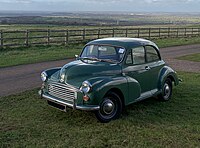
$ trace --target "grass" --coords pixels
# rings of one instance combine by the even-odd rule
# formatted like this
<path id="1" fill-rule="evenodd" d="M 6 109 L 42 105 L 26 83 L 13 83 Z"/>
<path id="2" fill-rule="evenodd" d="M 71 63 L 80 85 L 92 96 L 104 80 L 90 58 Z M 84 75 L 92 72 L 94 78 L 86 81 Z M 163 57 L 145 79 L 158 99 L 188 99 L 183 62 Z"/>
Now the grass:
<path id="1" fill-rule="evenodd" d="M 21 48 L 6 49 L 0 52 L 0 67 L 4 67 L 13 66 L 17 65 L 34 63 L 46 61 L 59 60 L 63 59 L 70 58 L 74 57 L 75 54 L 79 54 L 83 46 L 83 44 L 75 44 L 77 45 L 71 44 L 73 45 L 65 46 L 38 46 L 26 48 L 25 47 Z"/>
<path id="2" fill-rule="evenodd" d="M 183 83 L 176 87 L 175 86 L 172 99 L 168 102 L 160 102 L 153 98 L 128 106 L 119 119 L 106 124 L 99 123 L 91 112 L 78 111 L 74 111 L 70 109 L 65 113 L 48 106 L 46 102 L 38 97 L 37 90 L 27 91 L 27 92 L 16 95 L 0 98 L 0 147 L 80 147 L 182 147 L 198 147 L 200 144 L 200 111 L 199 107 L 200 101 L 200 96 L 199 92 L 200 88 L 200 73 L 185 73 L 179 73 L 179 77 L 183 79 Z"/>
<path id="3" fill-rule="evenodd" d="M 158 39 L 152 40 L 161 48 L 175 46 L 184 45 L 199 44 L 200 44 L 200 37 L 193 37 L 189 38 L 172 38 Z"/>
<path id="4" fill-rule="evenodd" d="M 0 68 L 3 67 L 13 66 L 17 65 L 35 63 L 46 61 L 58 60 L 75 57 L 74 56 L 75 54 L 79 54 L 82 49 L 84 45 L 83 43 L 81 44 L 73 44 L 66 46 L 61 45 L 59 46 L 53 45 L 55 46 L 37 46 L 16 48 L 10 48 L 0 49 Z M 190 38 L 173 38 L 159 39 L 155 39 L 153 40 L 160 48 L 165 47 L 183 45 L 193 44 L 197 44 L 200 43 L 200 37 L 194 37 Z"/>
<path id="5" fill-rule="evenodd" d="M 184 56 L 179 57 L 176 59 L 185 60 L 197 62 L 200 62 L 200 53 L 195 53 L 197 54 L 192 54 Z"/>
<path id="6" fill-rule="evenodd" d="M 11 31 L 16 30 L 25 30 L 30 29 L 28 30 L 35 29 L 47 29 L 47 28 L 52 30 L 63 29 L 81 29 L 85 28 L 88 29 L 105 28 L 110 28 L 110 26 L 101 26 L 103 25 L 97 26 L 87 26 L 81 25 L 83 26 L 77 25 L 79 26 L 71 25 L 73 26 L 58 25 L 42 24 L 29 24 L 31 25 L 23 24 L 17 24 L 11 25 L 13 24 L 5 25 L 0 24 L 0 30 L 7 30 Z M 134 25 L 128 26 L 119 26 L 121 28 L 152 28 L 156 28 L 161 27 L 159 28 L 166 27 L 184 27 L 199 27 L 199 25 L 197 24 L 185 24 L 181 25 L 171 24 L 163 24 L 165 25 L 159 24 L 157 25 L 155 24 L 151 25 L 146 25 L 132 26 Z M 114 28 L 117 27 L 119 27 L 118 26 L 114 26 Z"/>

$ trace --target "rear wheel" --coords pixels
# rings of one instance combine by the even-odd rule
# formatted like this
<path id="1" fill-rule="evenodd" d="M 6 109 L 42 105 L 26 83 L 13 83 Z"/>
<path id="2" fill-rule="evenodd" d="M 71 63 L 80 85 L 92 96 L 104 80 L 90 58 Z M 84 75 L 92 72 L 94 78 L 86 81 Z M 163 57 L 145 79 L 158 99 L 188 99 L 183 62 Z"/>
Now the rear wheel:
<path id="1" fill-rule="evenodd" d="M 170 100 L 170 99 L 172 95 L 172 82 L 170 78 L 167 78 L 164 83 L 162 87 L 162 93 L 158 95 L 158 98 L 162 101 L 166 101 Z"/>
<path id="2" fill-rule="evenodd" d="M 120 115 L 122 111 L 122 103 L 120 98 L 116 93 L 113 92 L 109 93 L 107 94 L 109 95 L 106 95 L 100 105 L 100 109 L 94 113 L 99 121 L 105 123 L 111 121 L 111 120 L 119 118 Z"/>

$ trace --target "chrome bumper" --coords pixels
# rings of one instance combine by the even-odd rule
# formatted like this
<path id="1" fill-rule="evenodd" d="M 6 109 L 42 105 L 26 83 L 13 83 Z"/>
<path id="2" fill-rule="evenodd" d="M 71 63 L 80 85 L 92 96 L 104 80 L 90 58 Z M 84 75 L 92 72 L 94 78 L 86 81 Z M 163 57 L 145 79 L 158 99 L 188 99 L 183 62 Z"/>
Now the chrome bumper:
<path id="1" fill-rule="evenodd" d="M 47 94 L 43 93 L 42 92 L 41 90 L 38 92 L 41 97 L 44 98 L 49 101 L 59 104 L 64 106 L 73 108 L 74 109 L 89 111 L 99 110 L 100 108 L 100 106 L 96 105 L 76 105 L 75 102 L 75 99 L 73 104 L 72 104 L 59 100 L 56 98 Z"/>

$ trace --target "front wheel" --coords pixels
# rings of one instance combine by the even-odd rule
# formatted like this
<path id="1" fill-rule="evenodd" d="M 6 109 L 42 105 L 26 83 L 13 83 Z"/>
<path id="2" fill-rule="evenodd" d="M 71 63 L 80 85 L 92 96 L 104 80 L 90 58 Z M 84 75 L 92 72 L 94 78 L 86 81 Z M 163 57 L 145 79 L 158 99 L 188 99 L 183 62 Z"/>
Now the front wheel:
<path id="1" fill-rule="evenodd" d="M 164 83 L 162 87 L 162 93 L 158 95 L 158 98 L 162 101 L 167 101 L 171 98 L 172 94 L 172 83 L 171 79 L 167 78 Z"/>
<path id="2" fill-rule="evenodd" d="M 105 97 L 101 103 L 100 105 L 100 109 L 99 110 L 95 112 L 95 114 L 97 118 L 100 122 L 105 123 L 111 121 L 111 120 L 119 118 L 120 115 L 122 111 L 122 103 L 120 97 L 115 93 L 112 92 L 105 96 Z"/>

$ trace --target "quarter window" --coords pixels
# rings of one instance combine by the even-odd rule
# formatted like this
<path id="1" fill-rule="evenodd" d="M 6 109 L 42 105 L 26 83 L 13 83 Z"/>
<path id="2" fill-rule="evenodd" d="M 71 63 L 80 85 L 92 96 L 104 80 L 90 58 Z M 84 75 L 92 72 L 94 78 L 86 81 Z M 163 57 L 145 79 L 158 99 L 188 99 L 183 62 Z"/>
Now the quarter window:
<path id="1" fill-rule="evenodd" d="M 158 53 L 154 47 L 150 46 L 146 46 L 145 49 L 146 47 L 146 52 L 147 62 L 151 62 L 156 61 L 160 59 Z"/>

